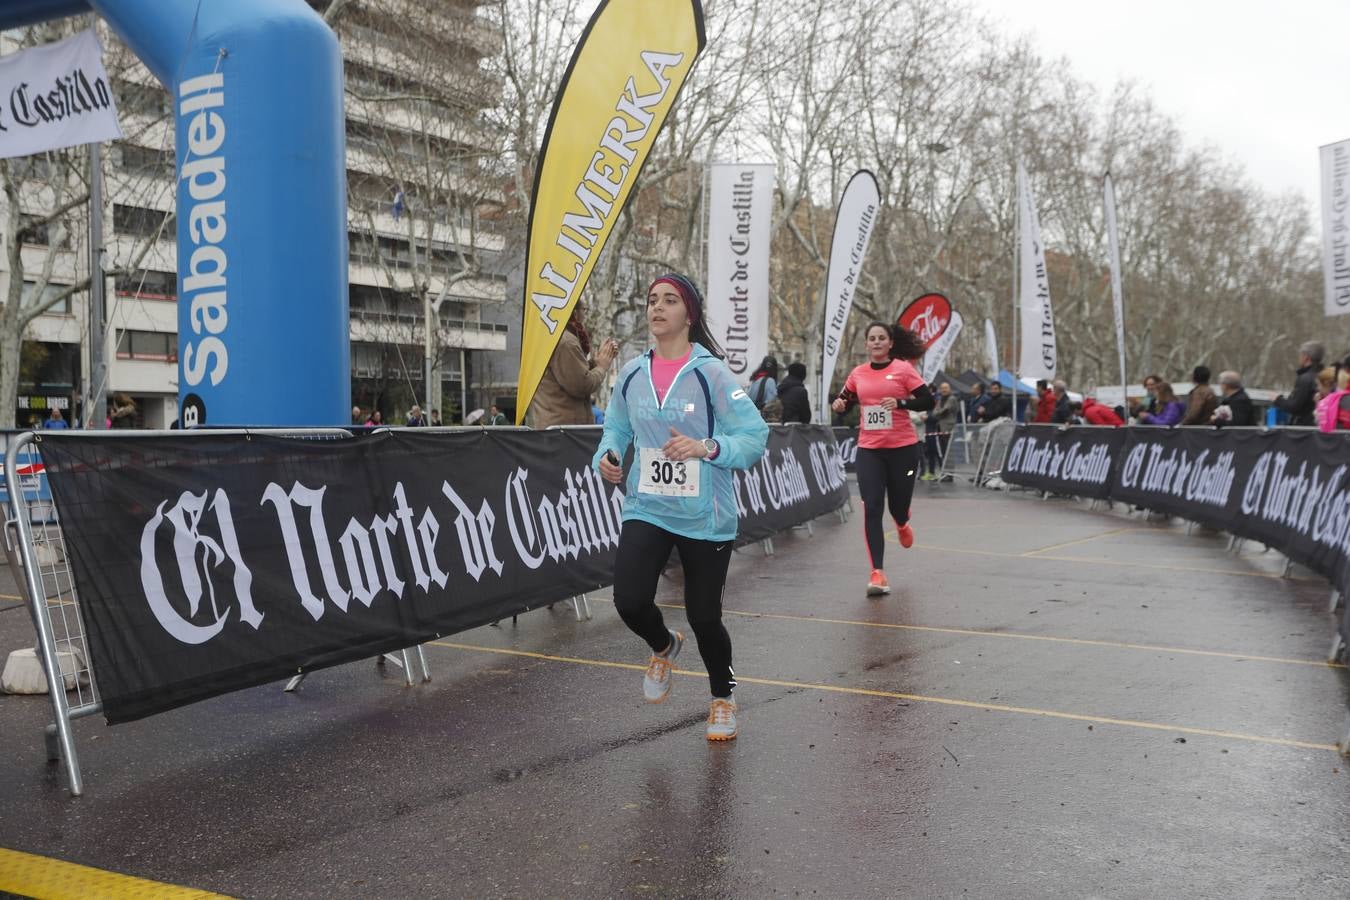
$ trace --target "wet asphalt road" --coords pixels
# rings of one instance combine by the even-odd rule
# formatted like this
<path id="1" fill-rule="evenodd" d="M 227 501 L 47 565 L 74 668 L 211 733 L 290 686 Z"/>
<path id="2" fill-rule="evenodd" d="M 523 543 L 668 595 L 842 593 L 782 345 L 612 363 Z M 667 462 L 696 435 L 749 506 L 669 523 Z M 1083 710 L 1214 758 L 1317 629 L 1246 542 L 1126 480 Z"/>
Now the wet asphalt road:
<path id="1" fill-rule="evenodd" d="M 657 707 L 640 702 L 644 644 L 627 632 L 609 603 L 593 597 L 594 620 L 579 624 L 565 604 L 427 646 L 434 682 L 408 689 L 391 666 L 382 677 L 369 661 L 317 673 L 293 696 L 269 685 L 111 729 L 92 719 L 76 724 L 87 795 L 71 801 L 61 770 L 43 762 L 46 698 L 0 697 L 0 846 L 168 882 L 248 897 L 493 896 L 864 897 L 1350 897 L 1350 762 L 1335 753 L 1350 696 L 1346 670 L 1322 665 L 1333 632 L 1324 580 L 1278 577 L 1284 560 L 1257 547 L 1227 555 L 1222 537 L 1057 502 L 922 484 L 914 508 L 917 547 L 888 546 L 889 598 L 865 598 L 866 560 L 858 518 L 780 537 L 775 558 L 749 547 L 734 557 L 725 601 L 735 650 L 742 733 L 734 743 L 711 746 L 702 738 L 708 687 L 692 645 L 669 702 Z M 0 653 L 32 641 L 24 611 L 0 612 Z M 679 604 L 679 570 L 663 583 L 663 603 Z M 7 569 L 0 566 L 0 594 L 14 594 Z"/>

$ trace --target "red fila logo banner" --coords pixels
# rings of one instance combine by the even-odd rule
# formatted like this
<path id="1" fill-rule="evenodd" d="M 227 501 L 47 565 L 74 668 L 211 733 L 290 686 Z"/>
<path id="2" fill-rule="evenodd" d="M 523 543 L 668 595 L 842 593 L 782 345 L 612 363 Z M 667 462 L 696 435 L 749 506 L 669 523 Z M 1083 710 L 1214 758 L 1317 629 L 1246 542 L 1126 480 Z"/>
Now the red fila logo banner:
<path id="1" fill-rule="evenodd" d="M 898 318 L 899 325 L 917 334 L 923 343 L 925 351 L 931 347 L 947 329 L 952 319 L 952 305 L 946 297 L 938 293 L 929 293 L 921 296 L 910 303 L 900 314 Z"/>

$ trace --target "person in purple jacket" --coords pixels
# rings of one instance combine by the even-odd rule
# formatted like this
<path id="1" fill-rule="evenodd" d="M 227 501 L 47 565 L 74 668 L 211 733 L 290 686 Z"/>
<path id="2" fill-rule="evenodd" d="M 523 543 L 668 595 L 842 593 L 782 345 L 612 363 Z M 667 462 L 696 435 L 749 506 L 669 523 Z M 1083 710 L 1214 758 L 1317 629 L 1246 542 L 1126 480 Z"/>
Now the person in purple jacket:
<path id="1" fill-rule="evenodd" d="M 1154 413 L 1142 412 L 1139 417 L 1139 423 L 1160 426 L 1176 426 L 1185 415 L 1186 403 L 1177 398 L 1170 383 L 1160 381 L 1155 388 L 1155 395 L 1157 399 L 1157 407 Z"/>

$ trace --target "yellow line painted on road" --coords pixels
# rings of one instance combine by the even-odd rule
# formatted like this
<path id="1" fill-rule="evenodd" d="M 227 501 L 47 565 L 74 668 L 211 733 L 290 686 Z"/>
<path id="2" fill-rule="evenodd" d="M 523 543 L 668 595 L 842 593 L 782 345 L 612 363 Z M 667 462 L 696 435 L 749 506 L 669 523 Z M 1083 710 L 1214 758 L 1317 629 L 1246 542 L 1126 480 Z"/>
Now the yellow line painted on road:
<path id="1" fill-rule="evenodd" d="M 148 880 L 32 854 L 0 848 L 0 890 L 25 897 L 80 900 L 91 897 L 119 900 L 123 898 L 217 898 L 225 895 Z"/>
<path id="2" fill-rule="evenodd" d="M 793 688 L 967 708 L 993 712 L 1001 712 L 1199 736 L 1223 738 L 1270 745 L 1339 752 L 1336 745 L 1166 724 L 971 701 L 855 687 L 744 676 L 737 674 L 737 683 Z M 504 655 L 579 665 L 645 671 L 645 666 L 634 664 L 557 655 L 444 641 L 431 641 L 432 645 L 465 651 Z M 707 674 L 677 669 L 674 674 L 705 679 Z"/>
<path id="3" fill-rule="evenodd" d="M 1163 645 L 1152 645 L 1089 639 L 1083 639 L 936 626 L 925 626 L 785 614 L 742 611 L 723 608 L 723 614 L 748 618 L 758 618 L 924 632 L 955 634 L 998 639 L 1027 640 L 1202 656 L 1238 660 L 1300 665 L 1324 668 L 1346 668 L 1345 664 L 1326 661 L 1256 655 L 1233 652 L 1192 649 Z M 684 610 L 683 605 L 657 603 L 658 607 L 675 610 Z M 595 600 L 612 603 L 613 599 L 596 596 Z"/>
<path id="4" fill-rule="evenodd" d="M 1040 551 L 1035 555 L 1018 554 L 953 547 L 947 547 L 915 543 L 912 548 L 939 552 L 986 556 L 999 558 L 1060 561 L 1085 564 L 1096 564 L 1153 570 L 1263 578 L 1293 582 L 1320 582 L 1326 580 L 1321 578 L 1294 576 L 1286 577 L 1282 574 L 1189 566 L 1165 565 L 1105 558 L 1056 556 L 1042 555 L 1044 551 Z M 885 534 L 886 540 L 898 543 L 898 536 L 892 531 Z"/>
<path id="5" fill-rule="evenodd" d="M 1025 557 L 1029 557 L 1052 550 L 1056 550 L 1090 542 L 1102 538 L 1124 533 L 1140 530 L 1135 528 L 1122 527 L 1087 537 L 1056 544 L 1019 554 Z"/>

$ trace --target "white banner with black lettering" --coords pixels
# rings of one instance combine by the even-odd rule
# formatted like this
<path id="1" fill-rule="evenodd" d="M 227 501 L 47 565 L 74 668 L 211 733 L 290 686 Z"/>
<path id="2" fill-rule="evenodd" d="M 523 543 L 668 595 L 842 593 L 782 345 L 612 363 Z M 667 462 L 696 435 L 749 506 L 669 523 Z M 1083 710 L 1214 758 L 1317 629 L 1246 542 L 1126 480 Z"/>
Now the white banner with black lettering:
<path id="1" fill-rule="evenodd" d="M 817 414 L 821 422 L 828 421 L 828 405 L 824 399 L 833 396 L 830 389 L 843 337 L 880 203 L 879 187 L 871 171 L 861 170 L 853 175 L 841 196 L 836 216 L 826 280 L 825 309 Z"/>
<path id="2" fill-rule="evenodd" d="M 1020 279 L 1019 286 L 1021 335 L 1020 376 L 1036 379 L 1054 379 L 1057 367 L 1057 347 L 1046 265 L 1035 201 L 1024 166 L 1019 160 L 1017 171 L 1020 249 L 1019 254 Z"/>
<path id="3" fill-rule="evenodd" d="M 769 256 L 775 167 L 771 164 L 714 164 L 710 168 L 708 245 L 708 273 L 705 297 L 712 333 L 726 352 L 726 363 L 744 384 L 768 351 L 769 303 Z"/>
<path id="4" fill-rule="evenodd" d="M 959 312 L 953 310 L 948 326 L 936 342 L 928 349 L 923 358 L 922 365 L 922 376 L 925 382 L 931 384 L 945 362 L 963 326 L 963 320 Z"/>
<path id="5" fill-rule="evenodd" d="M 1116 334 L 1121 383 L 1127 386 L 1125 346 L 1122 277 L 1114 186 L 1110 174 L 1104 176 L 1104 206 L 1107 231 L 1114 319 Z"/>
<path id="6" fill-rule="evenodd" d="M 67 147 L 117 139 L 122 137 L 110 84 L 102 60 L 102 49 L 95 32 L 90 29 L 55 43 L 25 50 L 0 58 L 0 158 L 27 156 Z"/>
<path id="7" fill-rule="evenodd" d="M 1350 313 L 1350 139 L 1320 148 L 1322 194 L 1321 198 L 1324 281 L 1325 285 L 1325 316 L 1332 316 Z"/>

